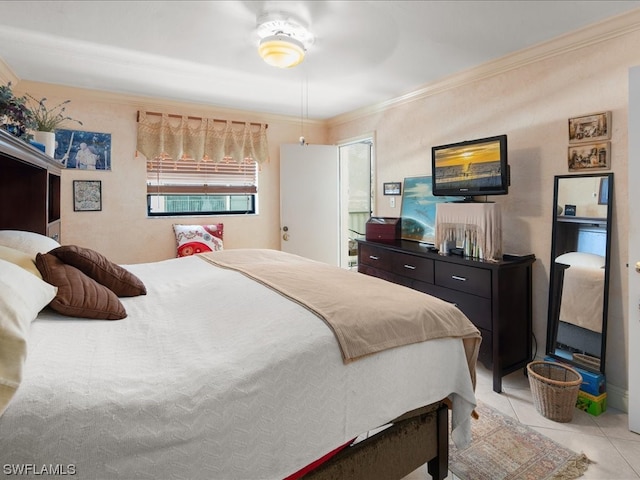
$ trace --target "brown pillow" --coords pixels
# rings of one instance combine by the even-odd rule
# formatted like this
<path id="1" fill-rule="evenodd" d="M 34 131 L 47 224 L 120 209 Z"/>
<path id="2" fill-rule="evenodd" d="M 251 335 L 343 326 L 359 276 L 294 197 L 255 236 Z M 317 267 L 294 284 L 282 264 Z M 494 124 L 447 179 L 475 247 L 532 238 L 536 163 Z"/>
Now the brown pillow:
<path id="1" fill-rule="evenodd" d="M 91 278 L 110 289 L 119 297 L 128 297 L 142 295 L 146 295 L 146 287 L 140 279 L 124 268 L 118 265 L 113 263 L 101 254 L 91 249 L 73 245 L 66 245 L 55 248 L 48 252 L 55 256 L 63 262 L 78 269 Z"/>
<path id="2" fill-rule="evenodd" d="M 96 319 L 113 320 L 121 319 L 127 316 L 126 310 L 114 292 L 89 277 L 75 267 L 65 264 L 55 256 L 48 253 L 38 253 L 36 257 L 36 265 L 42 276 L 44 281 L 59 288 L 56 296 L 48 305 L 54 310 L 67 316 Z"/>

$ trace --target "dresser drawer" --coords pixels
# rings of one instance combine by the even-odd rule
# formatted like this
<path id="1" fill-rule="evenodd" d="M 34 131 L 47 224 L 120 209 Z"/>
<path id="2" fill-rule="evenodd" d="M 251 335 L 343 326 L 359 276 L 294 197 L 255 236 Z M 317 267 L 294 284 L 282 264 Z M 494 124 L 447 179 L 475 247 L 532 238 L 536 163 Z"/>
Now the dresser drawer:
<path id="1" fill-rule="evenodd" d="M 425 282 L 430 283 L 434 283 L 434 264 L 433 260 L 412 255 L 400 253 L 393 253 L 392 271 L 396 274 Z"/>
<path id="2" fill-rule="evenodd" d="M 489 331 L 493 331 L 492 322 L 491 299 L 461 292 L 435 285 L 429 287 L 425 285 L 417 289 L 430 294 L 455 305 L 467 316 L 476 327 Z"/>
<path id="3" fill-rule="evenodd" d="M 359 263 L 362 264 L 374 267 L 377 269 L 392 271 L 392 258 L 395 258 L 393 253 L 388 250 L 364 244 L 359 244 L 358 253 Z"/>
<path id="4" fill-rule="evenodd" d="M 489 298 L 491 297 L 491 270 L 444 262 L 438 262 L 435 266 L 435 283 L 438 285 L 479 296 Z"/>

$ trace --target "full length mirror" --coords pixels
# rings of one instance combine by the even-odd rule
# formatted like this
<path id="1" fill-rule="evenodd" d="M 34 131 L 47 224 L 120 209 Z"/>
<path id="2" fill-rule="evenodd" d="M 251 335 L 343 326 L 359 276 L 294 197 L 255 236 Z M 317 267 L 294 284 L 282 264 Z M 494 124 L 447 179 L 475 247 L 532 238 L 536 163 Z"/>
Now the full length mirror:
<path id="1" fill-rule="evenodd" d="M 604 373 L 609 280 L 613 181 L 613 173 L 556 176 L 554 180 L 554 206 L 552 235 L 547 343 L 547 355 L 587 370 Z"/>

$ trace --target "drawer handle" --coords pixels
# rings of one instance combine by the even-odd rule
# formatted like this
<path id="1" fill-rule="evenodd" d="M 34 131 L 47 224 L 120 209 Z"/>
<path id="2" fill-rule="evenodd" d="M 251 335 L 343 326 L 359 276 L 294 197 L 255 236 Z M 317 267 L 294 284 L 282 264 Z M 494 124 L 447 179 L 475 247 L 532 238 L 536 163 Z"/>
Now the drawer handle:
<path id="1" fill-rule="evenodd" d="M 378 256 L 370 255 L 369 258 L 373 260 L 379 260 L 379 257 Z"/>
<path id="2" fill-rule="evenodd" d="M 467 280 L 465 277 L 458 276 L 454 275 L 453 274 L 451 278 L 455 280 L 462 281 L 463 281 L 463 282 Z"/>
<path id="3" fill-rule="evenodd" d="M 411 270 L 415 270 L 416 268 L 415 266 L 406 264 L 405 263 L 404 268 L 406 268 Z"/>

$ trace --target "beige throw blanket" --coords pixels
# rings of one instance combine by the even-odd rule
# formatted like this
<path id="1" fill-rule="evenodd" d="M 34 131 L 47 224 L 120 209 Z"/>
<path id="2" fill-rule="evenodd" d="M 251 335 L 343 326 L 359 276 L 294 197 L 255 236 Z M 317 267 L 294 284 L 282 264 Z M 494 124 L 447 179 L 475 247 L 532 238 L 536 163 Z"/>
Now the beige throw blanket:
<path id="1" fill-rule="evenodd" d="M 383 280 L 276 250 L 250 249 L 237 249 L 213 252 L 199 255 L 205 260 L 221 267 L 236 270 L 265 285 L 305 307 L 323 319 L 333 331 L 340 346 L 344 362 L 348 363 L 360 357 L 395 347 L 445 337 L 463 338 L 472 378 L 475 386 L 475 366 L 481 337 L 479 331 L 457 307 L 432 296 Z"/>

